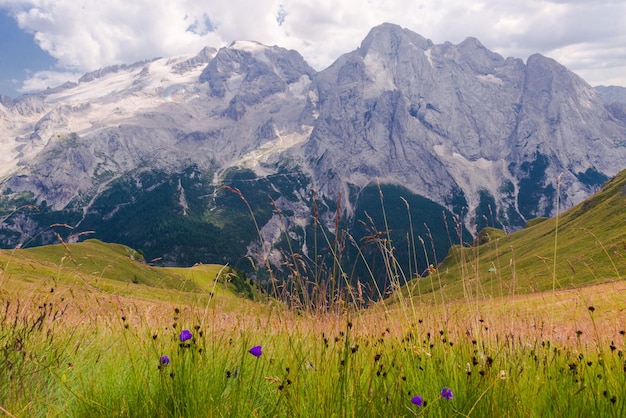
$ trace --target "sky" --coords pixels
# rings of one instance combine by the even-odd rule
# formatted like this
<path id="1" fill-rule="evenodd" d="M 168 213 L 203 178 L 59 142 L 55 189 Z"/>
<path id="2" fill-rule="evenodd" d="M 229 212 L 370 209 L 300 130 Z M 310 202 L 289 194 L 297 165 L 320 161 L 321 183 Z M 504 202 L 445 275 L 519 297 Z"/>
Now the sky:
<path id="1" fill-rule="evenodd" d="M 557 60 L 592 85 L 626 85 L 626 0 L 275 0 L 0 0 L 0 93 L 12 97 L 77 80 L 84 73 L 113 64 L 128 64 L 147 59 L 197 53 L 205 46 L 220 48 L 238 40 L 251 40 L 297 50 L 316 70 L 322 70 L 342 54 L 355 50 L 372 27 L 387 22 L 398 24 L 440 44 L 447 41 L 458 44 L 468 37 L 475 37 L 486 47 L 504 56 L 526 59 L 536 52 Z"/>

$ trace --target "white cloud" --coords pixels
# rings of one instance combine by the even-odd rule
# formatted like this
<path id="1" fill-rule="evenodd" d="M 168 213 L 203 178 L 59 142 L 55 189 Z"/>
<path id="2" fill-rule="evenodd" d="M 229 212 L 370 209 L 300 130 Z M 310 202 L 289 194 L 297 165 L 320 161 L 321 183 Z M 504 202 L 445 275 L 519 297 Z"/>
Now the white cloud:
<path id="1" fill-rule="evenodd" d="M 610 83 L 626 85 L 626 24 L 626 2 L 606 0 L 522 0 L 511 2 L 488 0 L 469 2 L 462 0 L 356 0 L 348 1 L 326 0 L 106 0 L 0 0 L 0 7 L 10 10 L 17 17 L 20 27 L 34 34 L 41 47 L 58 60 L 59 71 L 85 72 L 112 64 L 129 63 L 150 58 L 196 52 L 206 45 L 220 47 L 236 40 L 251 40 L 298 50 L 314 68 L 323 69 L 341 54 L 355 49 L 373 26 L 386 22 L 397 23 L 439 43 L 447 41 L 457 43 L 469 36 L 477 37 L 486 47 L 504 55 L 526 59 L 530 54 L 538 52 L 556 59 L 593 84 Z"/>

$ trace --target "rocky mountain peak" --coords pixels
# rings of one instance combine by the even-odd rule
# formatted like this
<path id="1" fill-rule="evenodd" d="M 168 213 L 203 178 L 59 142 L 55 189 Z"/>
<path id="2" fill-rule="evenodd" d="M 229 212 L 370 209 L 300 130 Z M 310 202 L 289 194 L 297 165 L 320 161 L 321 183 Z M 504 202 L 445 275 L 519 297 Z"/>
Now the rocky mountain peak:
<path id="1" fill-rule="evenodd" d="M 481 74 L 493 74 L 497 67 L 505 65 L 506 60 L 500 55 L 488 49 L 477 39 L 472 37 L 467 37 L 464 41 L 457 45 L 446 43 L 442 45 L 442 57 L 448 60 L 454 61 L 457 65 L 467 67 L 473 72 Z"/>
<path id="2" fill-rule="evenodd" d="M 596 86 L 595 88 L 602 96 L 606 104 L 621 103 L 626 104 L 626 87 L 618 86 L 604 86 Z"/>
<path id="3" fill-rule="evenodd" d="M 359 50 L 360 55 L 364 57 L 371 51 L 391 57 L 397 57 L 399 53 L 404 52 L 408 49 L 416 48 L 425 51 L 432 46 L 432 42 L 418 34 L 394 24 L 388 23 L 384 23 L 373 28 L 364 39 L 361 43 Z"/>
<path id="4" fill-rule="evenodd" d="M 196 68 L 196 67 L 208 64 L 218 51 L 214 48 L 207 46 L 200 51 L 197 55 L 182 62 L 176 64 L 173 68 L 178 73 L 184 73 L 191 70 Z"/>
<path id="5" fill-rule="evenodd" d="M 11 97 L 0 94 L 0 105 L 5 106 L 3 107 L 8 107 L 12 106 L 13 102 L 13 100 Z"/>
<path id="6" fill-rule="evenodd" d="M 129 65 L 124 64 L 120 64 L 108 66 L 97 70 L 86 73 L 78 79 L 78 83 L 84 83 L 89 82 L 105 76 L 111 74 L 117 73 L 121 71 L 125 71 L 143 67 L 147 64 L 156 60 L 160 58 L 152 58 L 154 59 L 139 61 Z"/>
<path id="7" fill-rule="evenodd" d="M 319 100 L 319 118 L 305 152 L 318 164 L 319 180 L 319 184 L 325 184 L 329 193 L 346 190 L 339 179 L 361 185 L 374 177 L 392 179 L 411 188 L 416 193 L 443 203 L 457 188 L 470 192 L 465 195 L 470 214 L 478 209 L 484 196 L 492 196 L 495 206 L 510 207 L 507 223 L 552 212 L 550 190 L 556 190 L 559 173 L 566 172 L 560 185 L 569 190 L 566 200 L 572 205 L 594 189 L 587 172 L 616 173 L 626 164 L 626 148 L 622 145 L 626 126 L 604 108 L 600 95 L 580 78 L 552 59 L 537 54 L 530 57 L 526 65 L 521 59 L 505 58 L 487 49 L 476 38 L 469 38 L 457 45 L 447 43 L 436 45 L 395 25 L 386 24 L 373 29 L 358 50 L 344 55 L 315 77 L 314 84 Z M 618 153 L 612 162 L 599 163 L 599 155 L 607 153 L 610 147 Z M 411 170 L 412 161 L 428 161 L 428 170 Z M 526 200 L 521 206 L 514 202 L 534 193 L 534 209 Z M 523 187 L 502 193 L 521 180 Z M 543 203 L 533 188 L 548 196 Z"/>
<path id="8" fill-rule="evenodd" d="M 42 95 L 30 94 L 20 97 L 12 102 L 11 111 L 15 112 L 22 116 L 31 116 L 37 114 L 42 114 L 47 111 L 48 108 Z"/>
<path id="9" fill-rule="evenodd" d="M 275 46 L 271 47 L 248 41 L 232 43 L 228 48 L 221 48 L 200 75 L 199 81 L 208 83 L 210 87 L 210 96 L 218 98 L 227 98 L 230 102 L 223 115 L 238 121 L 246 112 L 246 107 L 258 104 L 269 96 L 288 90 L 288 85 L 296 82 L 304 76 L 308 80 L 315 74 L 315 70 L 307 64 L 299 53 Z"/>
<path id="10" fill-rule="evenodd" d="M 220 49 L 201 74 L 199 81 L 208 83 L 211 87 L 211 94 L 217 97 L 224 97 L 227 87 L 227 81 L 231 80 L 230 86 L 236 89 L 242 87 L 237 81 L 253 81 L 265 76 L 277 76 L 288 84 L 298 81 L 302 75 L 313 76 L 315 70 L 307 64 L 298 52 L 275 46 L 269 47 L 256 42 L 246 41 L 233 42 L 229 47 Z"/>

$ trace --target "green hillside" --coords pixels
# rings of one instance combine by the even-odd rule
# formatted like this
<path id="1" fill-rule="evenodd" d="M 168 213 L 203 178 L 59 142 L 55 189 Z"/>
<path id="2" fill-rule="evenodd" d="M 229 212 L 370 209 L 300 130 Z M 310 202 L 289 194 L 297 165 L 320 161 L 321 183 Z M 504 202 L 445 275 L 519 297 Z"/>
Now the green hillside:
<path id="1" fill-rule="evenodd" d="M 137 296 L 146 299 L 159 299 L 165 295 L 169 301 L 172 297 L 187 298 L 193 293 L 198 298 L 218 295 L 225 295 L 237 298 L 244 297 L 251 300 L 260 299 L 261 291 L 240 272 L 220 265 L 198 265 L 188 268 L 173 268 L 155 267 L 146 263 L 140 253 L 124 245 L 104 243 L 98 240 L 88 240 L 80 243 L 51 245 L 26 249 L 0 250 L 0 283 L 3 287 L 17 291 L 31 288 L 39 288 L 44 285 L 54 292 L 55 288 L 85 289 L 102 291 L 116 294 Z"/>
<path id="2" fill-rule="evenodd" d="M 620 280 L 626 277 L 626 170 L 622 172 L 603 186 L 600 191 L 585 201 L 553 218 L 530 220 L 525 229 L 508 235 L 501 230 L 490 228 L 484 229 L 472 245 L 462 247 L 457 245 L 451 249 L 446 258 L 430 276 L 414 280 L 408 284 L 413 294 L 432 297 L 433 290 L 436 298 L 458 299 L 462 298 L 506 296 L 522 293 L 531 293 L 559 289 L 568 289 Z"/>

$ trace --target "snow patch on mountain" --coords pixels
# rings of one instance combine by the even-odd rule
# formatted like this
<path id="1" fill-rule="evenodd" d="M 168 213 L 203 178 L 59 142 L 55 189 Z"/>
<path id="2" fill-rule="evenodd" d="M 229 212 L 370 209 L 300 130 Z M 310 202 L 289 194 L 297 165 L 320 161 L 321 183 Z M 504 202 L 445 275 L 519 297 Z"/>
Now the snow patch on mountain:
<path id="1" fill-rule="evenodd" d="M 275 170 L 266 168 L 271 164 L 275 163 L 276 157 L 289 149 L 306 142 L 310 135 L 313 127 L 309 126 L 303 126 L 301 132 L 296 132 L 282 133 L 277 130 L 273 130 L 277 137 L 276 139 L 268 141 L 257 148 L 245 154 L 231 166 L 252 169 L 258 176 L 264 176 L 275 173 Z"/>
<path id="2" fill-rule="evenodd" d="M 178 181 L 177 190 L 179 194 L 179 204 L 183 212 L 183 216 L 187 216 L 187 212 L 189 208 L 189 205 L 186 198 L 185 191 L 182 185 L 181 179 L 179 177 Z"/>
<path id="3" fill-rule="evenodd" d="M 194 55 L 183 55 L 174 58 L 160 59 L 150 62 L 139 68 L 132 68 L 128 70 L 115 72 L 87 82 L 80 83 L 75 87 L 49 95 L 46 99 L 47 103 L 71 102 L 87 102 L 100 101 L 104 99 L 117 100 L 120 95 L 127 95 L 129 91 L 145 91 L 167 99 L 171 99 L 172 94 L 176 92 L 186 93 L 186 85 L 192 93 L 197 88 L 193 87 L 202 71 L 204 66 L 197 66 L 189 71 L 183 72 L 173 71 L 177 65 L 191 59 Z"/>
<path id="4" fill-rule="evenodd" d="M 0 179 L 11 173 L 16 169 L 18 160 L 20 153 L 16 148 L 14 144 L 7 141 L 2 141 L 0 144 Z M 0 136 L 5 134 L 0 131 Z"/>
<path id="5" fill-rule="evenodd" d="M 433 146 L 435 153 L 443 163 L 457 184 L 464 190 L 468 204 L 468 212 L 473 213 L 480 203 L 479 196 L 479 191 L 488 191 L 495 199 L 498 204 L 501 196 L 500 190 L 504 182 L 508 180 L 512 184 L 516 184 L 516 180 L 511 174 L 507 168 L 508 164 L 506 160 L 502 159 L 494 161 L 488 160 L 482 157 L 474 160 L 469 160 L 459 153 L 441 144 Z"/>
<path id="6" fill-rule="evenodd" d="M 478 80 L 489 83 L 492 83 L 498 85 L 504 85 L 504 80 L 492 74 L 480 74 L 476 76 Z"/>
<path id="7" fill-rule="evenodd" d="M 434 67 L 434 65 L 432 57 L 432 48 L 428 48 L 428 49 L 424 51 L 424 55 L 425 55 L 431 67 Z"/>
<path id="8" fill-rule="evenodd" d="M 265 54 L 265 52 L 268 47 L 264 45 L 254 41 L 234 41 L 230 46 L 230 48 L 239 50 L 247 52 L 252 54 L 255 58 L 263 61 L 267 63 L 270 61 Z"/>
<path id="9" fill-rule="evenodd" d="M 26 157 L 37 154 L 45 146 L 47 139 L 34 134 L 36 129 L 43 114 L 34 112 L 31 114 L 20 114 L 17 112 L 9 111 L 0 117 L 0 179 L 16 171 L 20 160 Z"/>
<path id="10" fill-rule="evenodd" d="M 381 92 L 389 90 L 395 90 L 396 88 L 394 84 L 393 77 L 390 73 L 389 62 L 377 51 L 370 49 L 364 59 L 364 63 L 366 67 L 366 73 L 368 78 L 371 83 L 368 87 L 366 98 L 381 94 Z"/>

